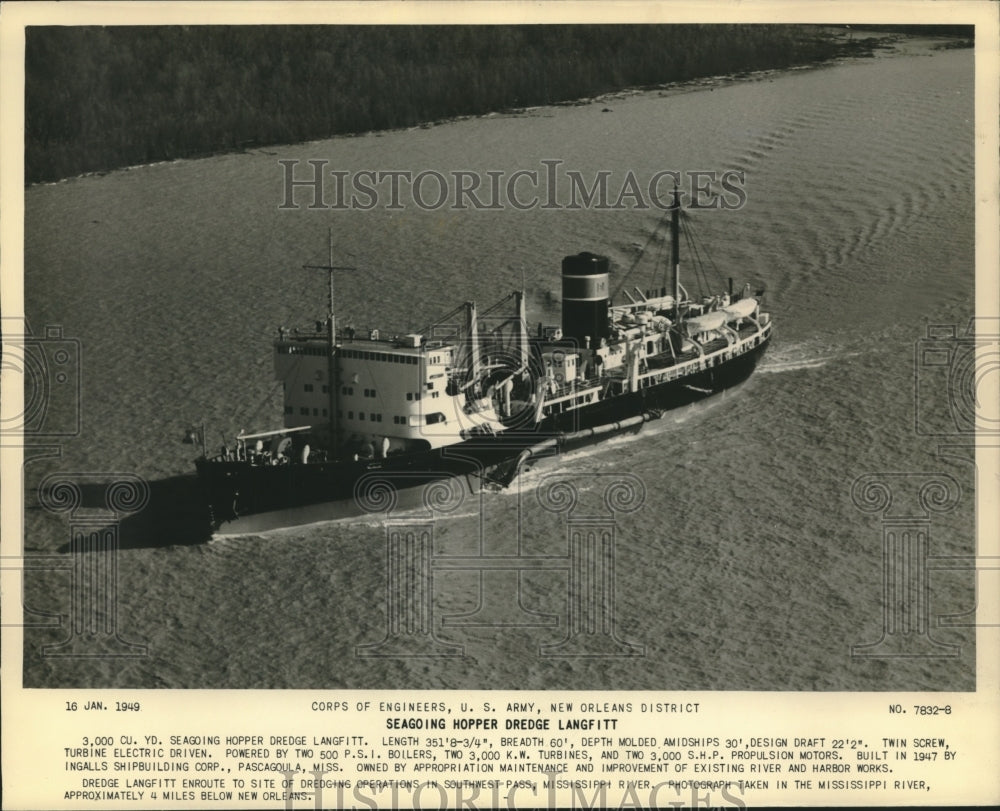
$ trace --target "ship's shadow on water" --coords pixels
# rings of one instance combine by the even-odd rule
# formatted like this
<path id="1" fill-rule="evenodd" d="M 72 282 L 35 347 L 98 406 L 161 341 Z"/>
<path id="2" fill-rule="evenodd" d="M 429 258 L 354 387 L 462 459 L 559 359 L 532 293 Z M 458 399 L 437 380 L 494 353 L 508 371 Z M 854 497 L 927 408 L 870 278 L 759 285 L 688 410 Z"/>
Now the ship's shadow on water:
<path id="1" fill-rule="evenodd" d="M 147 503 L 138 511 L 115 520 L 106 508 L 106 485 L 80 485 L 80 510 L 93 514 L 95 518 L 87 520 L 86 532 L 99 532 L 117 526 L 118 549 L 159 548 L 173 546 L 189 546 L 208 542 L 211 533 L 205 506 L 197 487 L 196 476 L 184 475 L 148 482 L 149 496 Z M 66 543 L 59 547 L 60 554 L 73 551 L 70 543 Z M 102 512 L 109 517 L 103 524 L 97 518 Z"/>

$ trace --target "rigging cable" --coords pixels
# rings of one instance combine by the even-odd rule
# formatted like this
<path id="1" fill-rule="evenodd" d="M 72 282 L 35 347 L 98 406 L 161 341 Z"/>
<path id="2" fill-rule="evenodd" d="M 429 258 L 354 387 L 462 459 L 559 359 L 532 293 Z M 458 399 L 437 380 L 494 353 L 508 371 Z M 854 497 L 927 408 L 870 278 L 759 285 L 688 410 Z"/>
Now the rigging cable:
<path id="1" fill-rule="evenodd" d="M 610 298 L 614 299 L 621 291 L 628 279 L 629 275 L 633 272 L 644 257 L 647 249 L 652 241 L 658 237 L 660 226 L 664 220 L 660 220 L 655 228 L 641 248 L 636 258 L 628 269 L 612 292 Z"/>
<path id="2" fill-rule="evenodd" d="M 707 258 L 709 264 L 710 264 L 718 279 L 718 283 L 723 286 L 725 285 L 726 281 L 725 277 L 714 261 L 710 252 L 706 249 L 702 248 L 699 252 L 699 255 L 703 253 Z M 690 231 L 689 236 L 692 242 L 700 245 L 702 240 L 692 231 Z M 707 275 L 706 277 L 706 286 L 707 284 Z"/>
<path id="3" fill-rule="evenodd" d="M 272 399 L 279 386 L 283 385 L 284 380 L 279 380 L 271 389 L 247 420 L 242 424 L 251 424 L 261 411 Z M 240 410 L 238 407 L 233 413 L 229 424 L 233 424 Z"/>

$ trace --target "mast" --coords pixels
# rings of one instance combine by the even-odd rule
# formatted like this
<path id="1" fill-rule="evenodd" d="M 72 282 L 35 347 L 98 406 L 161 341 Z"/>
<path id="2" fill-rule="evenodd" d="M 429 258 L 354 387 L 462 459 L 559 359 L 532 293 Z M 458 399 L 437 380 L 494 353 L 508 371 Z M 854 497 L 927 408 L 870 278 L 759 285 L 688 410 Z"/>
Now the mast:
<path id="1" fill-rule="evenodd" d="M 671 209 L 671 259 L 672 289 L 677 317 L 680 318 L 680 294 L 679 271 L 679 227 L 680 205 L 679 190 L 675 184 Z"/>
<path id="2" fill-rule="evenodd" d="M 339 378 L 335 356 L 336 348 L 336 327 L 334 298 L 333 235 L 331 226 L 329 230 L 328 242 L 329 252 L 328 264 L 329 268 L 328 275 L 329 290 L 328 301 L 328 402 L 330 431 L 332 442 L 331 452 L 336 453 L 340 446 L 339 423 L 337 416 L 337 408 L 339 396 Z"/>
<path id="3" fill-rule="evenodd" d="M 324 270 L 328 272 L 328 311 L 327 324 L 328 328 L 327 343 L 328 367 L 327 371 L 328 389 L 328 406 L 330 433 L 332 444 L 331 451 L 335 453 L 341 444 L 339 421 L 337 417 L 337 409 L 339 402 L 339 382 L 338 365 L 336 361 L 336 324 L 334 298 L 334 271 L 354 271 L 355 267 L 339 266 L 334 266 L 334 255 L 333 232 L 331 227 L 329 233 L 329 257 L 328 264 L 324 266 L 312 265 L 305 265 L 305 269 Z"/>
<path id="4" fill-rule="evenodd" d="M 468 335 L 469 355 L 469 365 L 468 372 L 470 382 L 478 381 L 480 373 L 479 340 L 478 320 L 476 306 L 474 301 L 467 301 L 465 305 L 466 309 L 466 327 Z M 482 396 L 477 392 L 476 397 Z"/>
<path id="5" fill-rule="evenodd" d="M 525 295 L 523 285 L 522 284 L 522 289 L 514 293 L 516 303 L 518 324 L 517 329 L 518 333 L 517 337 L 518 345 L 519 362 L 522 369 L 527 369 L 529 365 L 529 343 L 527 334 L 526 323 Z"/>

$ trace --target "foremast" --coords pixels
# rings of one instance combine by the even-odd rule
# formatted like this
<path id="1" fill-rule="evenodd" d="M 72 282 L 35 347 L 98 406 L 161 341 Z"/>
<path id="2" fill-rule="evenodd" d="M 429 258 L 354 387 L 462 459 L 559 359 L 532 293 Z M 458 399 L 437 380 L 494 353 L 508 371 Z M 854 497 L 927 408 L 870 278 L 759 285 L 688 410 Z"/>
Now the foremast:
<path id="1" fill-rule="evenodd" d="M 679 319 L 681 303 L 680 294 L 680 273 L 679 242 L 680 230 L 679 226 L 680 212 L 680 192 L 675 185 L 673 192 L 673 196 L 671 208 L 671 260 L 672 290 L 677 318 Z"/>
<path id="2" fill-rule="evenodd" d="M 336 327 L 334 281 L 334 272 L 339 271 L 356 271 L 355 267 L 334 265 L 334 248 L 333 231 L 330 227 L 328 242 L 329 257 L 327 265 L 305 265 L 304 268 L 310 270 L 325 270 L 328 276 L 327 350 L 328 362 L 327 374 L 328 382 L 328 398 L 329 430 L 331 441 L 331 450 L 340 448 L 342 441 L 338 413 L 340 385 L 336 355 Z"/>

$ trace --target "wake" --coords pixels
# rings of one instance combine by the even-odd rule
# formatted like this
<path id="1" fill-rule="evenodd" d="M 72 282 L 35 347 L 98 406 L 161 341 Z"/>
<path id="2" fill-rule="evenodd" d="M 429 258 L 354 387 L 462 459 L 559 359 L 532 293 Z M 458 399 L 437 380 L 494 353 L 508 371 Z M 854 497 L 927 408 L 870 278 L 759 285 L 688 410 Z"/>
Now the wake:
<path id="1" fill-rule="evenodd" d="M 791 372 L 821 368 L 832 362 L 838 361 L 857 356 L 861 354 L 860 352 L 835 352 L 824 354 L 811 354 L 806 352 L 794 351 L 785 354 L 799 355 L 795 357 L 786 358 L 768 355 L 758 367 L 755 374 L 767 374 Z"/>

